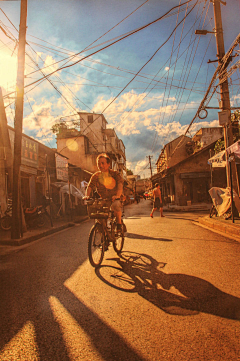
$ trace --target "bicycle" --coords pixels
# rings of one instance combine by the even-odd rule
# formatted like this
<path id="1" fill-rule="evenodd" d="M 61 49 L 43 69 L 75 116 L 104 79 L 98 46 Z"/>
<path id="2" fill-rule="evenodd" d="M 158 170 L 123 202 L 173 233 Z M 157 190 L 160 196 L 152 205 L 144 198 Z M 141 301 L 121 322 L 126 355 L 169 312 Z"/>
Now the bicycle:
<path id="1" fill-rule="evenodd" d="M 114 212 L 110 210 L 111 205 L 111 201 L 99 198 L 100 199 L 91 199 L 86 201 L 87 205 L 89 218 L 95 220 L 95 223 L 92 227 L 89 234 L 88 245 L 88 254 L 89 260 L 91 265 L 96 268 L 102 263 L 104 256 L 104 252 L 108 250 L 108 247 L 112 242 L 114 250 L 118 255 L 122 251 L 124 243 L 124 225 L 122 221 L 121 231 L 117 233 L 117 224 Z"/>

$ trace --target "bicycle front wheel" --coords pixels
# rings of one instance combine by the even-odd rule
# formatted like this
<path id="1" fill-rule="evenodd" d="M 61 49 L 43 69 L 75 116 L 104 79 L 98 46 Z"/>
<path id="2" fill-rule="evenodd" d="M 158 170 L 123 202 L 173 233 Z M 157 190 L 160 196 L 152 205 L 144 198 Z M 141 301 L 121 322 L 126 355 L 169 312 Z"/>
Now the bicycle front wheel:
<path id="1" fill-rule="evenodd" d="M 94 267 L 95 267 L 99 266 L 102 262 L 104 255 L 104 244 L 105 239 L 102 227 L 100 224 L 96 223 L 92 228 L 89 235 L 88 246 L 88 253 L 90 264 Z"/>
<path id="2" fill-rule="evenodd" d="M 124 235 L 123 230 L 121 233 L 116 235 L 115 237 L 115 241 L 113 242 L 113 246 L 114 250 L 117 254 L 121 252 L 123 248 L 124 242 Z"/>
<path id="3" fill-rule="evenodd" d="M 4 230 L 10 230 L 12 225 L 12 217 L 11 217 L 7 215 L 2 218 L 1 219 L 1 228 Z"/>

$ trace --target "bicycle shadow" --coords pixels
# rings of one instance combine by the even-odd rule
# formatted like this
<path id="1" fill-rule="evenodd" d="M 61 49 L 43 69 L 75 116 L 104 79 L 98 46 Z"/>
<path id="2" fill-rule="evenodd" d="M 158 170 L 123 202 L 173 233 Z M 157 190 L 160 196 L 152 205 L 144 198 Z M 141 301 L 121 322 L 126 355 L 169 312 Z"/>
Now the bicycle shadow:
<path id="1" fill-rule="evenodd" d="M 165 263 L 160 263 L 149 255 L 130 252 L 123 252 L 119 258 L 110 259 L 116 261 L 119 267 L 113 267 L 115 274 L 113 278 L 118 280 L 118 284 L 117 288 L 113 283 L 111 286 L 121 290 L 121 281 L 122 283 L 122 290 L 128 292 L 136 292 L 142 297 L 161 309 L 167 313 L 180 316 L 195 315 L 201 312 L 221 317 L 240 321 L 240 298 L 233 296 L 222 291 L 209 282 L 197 277 L 184 274 L 167 274 L 160 270 L 165 267 Z M 110 282 L 104 279 L 101 275 L 101 267 L 95 272 L 101 280 L 110 285 Z M 124 285 L 127 281 L 131 287 L 128 290 Z M 116 269 L 123 274 L 116 276 Z"/>

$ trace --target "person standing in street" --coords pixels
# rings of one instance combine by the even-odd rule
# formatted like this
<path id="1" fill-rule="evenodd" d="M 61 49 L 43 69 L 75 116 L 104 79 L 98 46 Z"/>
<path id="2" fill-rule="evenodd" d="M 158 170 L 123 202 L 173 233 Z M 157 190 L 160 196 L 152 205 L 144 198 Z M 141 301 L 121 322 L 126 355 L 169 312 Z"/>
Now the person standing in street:
<path id="1" fill-rule="evenodd" d="M 164 217 L 163 212 L 163 206 L 161 193 L 160 186 L 157 182 L 153 191 L 153 207 L 152 211 L 150 215 L 151 218 L 153 218 L 153 214 L 155 210 L 160 209 L 160 216 L 163 217 Z"/>

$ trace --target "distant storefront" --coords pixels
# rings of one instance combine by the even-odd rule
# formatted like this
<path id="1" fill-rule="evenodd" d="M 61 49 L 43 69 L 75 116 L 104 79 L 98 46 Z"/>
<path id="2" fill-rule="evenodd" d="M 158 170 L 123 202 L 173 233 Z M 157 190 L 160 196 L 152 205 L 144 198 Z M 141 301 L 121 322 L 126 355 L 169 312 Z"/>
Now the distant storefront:
<path id="1" fill-rule="evenodd" d="M 21 174 L 21 192 L 23 203 L 24 201 L 24 206 L 32 206 L 36 204 L 36 186 L 35 188 L 38 165 L 39 151 L 39 144 L 34 140 L 28 137 L 23 134 L 22 137 L 22 141 L 21 164 L 20 168 Z M 10 141 L 11 145 L 12 153 L 14 153 L 14 142 L 15 134 L 14 129 L 8 128 Z"/>

